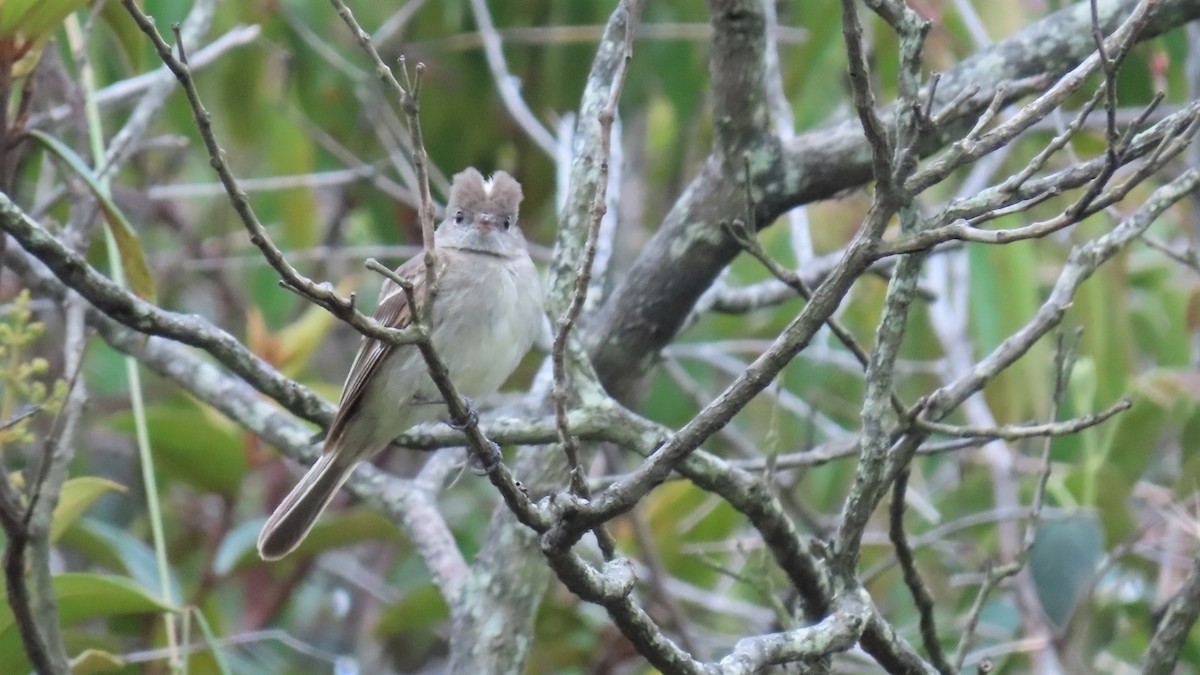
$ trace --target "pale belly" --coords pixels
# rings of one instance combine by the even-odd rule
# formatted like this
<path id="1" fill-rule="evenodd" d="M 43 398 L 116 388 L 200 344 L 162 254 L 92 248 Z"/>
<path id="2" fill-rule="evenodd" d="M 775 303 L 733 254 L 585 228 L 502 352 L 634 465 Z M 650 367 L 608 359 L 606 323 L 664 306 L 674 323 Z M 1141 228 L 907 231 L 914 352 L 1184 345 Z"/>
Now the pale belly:
<path id="1" fill-rule="evenodd" d="M 530 262 L 527 267 L 515 270 L 486 264 L 460 270 L 452 270 L 447 274 L 471 274 L 474 292 L 449 301 L 440 293 L 434 304 L 436 330 L 432 334 L 434 347 L 450 372 L 450 379 L 462 395 L 476 400 L 496 392 L 517 366 L 541 331 L 543 320 L 540 293 L 519 292 L 524 284 L 539 284 L 536 271 Z M 416 346 L 402 346 L 393 351 L 379 372 L 380 376 L 369 390 L 358 415 L 348 426 L 349 435 L 356 436 L 367 446 L 381 447 L 410 426 L 447 417 L 440 392 L 429 376 L 424 360 Z M 465 280 L 448 278 L 445 283 L 460 283 Z"/>
<path id="2" fill-rule="evenodd" d="M 512 268 L 484 265 L 460 273 L 470 274 L 476 292 L 460 296 L 462 302 L 435 304 L 435 312 L 438 316 L 432 342 L 450 370 L 452 380 L 464 395 L 474 397 L 486 396 L 496 391 L 513 371 L 532 345 L 541 327 L 542 315 L 539 282 L 531 262 L 527 268 Z M 530 283 L 536 290 L 536 295 L 530 293 Z"/>

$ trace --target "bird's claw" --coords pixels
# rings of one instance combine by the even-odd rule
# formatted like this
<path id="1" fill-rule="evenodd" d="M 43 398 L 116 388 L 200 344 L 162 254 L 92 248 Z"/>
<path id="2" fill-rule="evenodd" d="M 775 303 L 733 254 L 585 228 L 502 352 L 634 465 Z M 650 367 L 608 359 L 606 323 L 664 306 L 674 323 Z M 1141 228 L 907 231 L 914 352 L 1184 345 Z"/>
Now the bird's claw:
<path id="1" fill-rule="evenodd" d="M 452 419 L 447 421 L 447 425 L 458 431 L 464 431 L 469 427 L 477 425 L 479 420 L 477 412 L 472 402 L 469 398 L 464 398 L 464 402 L 467 410 L 466 415 L 466 420 L 461 424 Z"/>
<path id="2" fill-rule="evenodd" d="M 486 447 L 488 451 L 486 457 L 479 457 L 476 453 L 468 452 L 467 467 L 474 473 L 481 476 L 490 474 L 502 461 L 502 454 L 498 445 L 489 440 Z"/>

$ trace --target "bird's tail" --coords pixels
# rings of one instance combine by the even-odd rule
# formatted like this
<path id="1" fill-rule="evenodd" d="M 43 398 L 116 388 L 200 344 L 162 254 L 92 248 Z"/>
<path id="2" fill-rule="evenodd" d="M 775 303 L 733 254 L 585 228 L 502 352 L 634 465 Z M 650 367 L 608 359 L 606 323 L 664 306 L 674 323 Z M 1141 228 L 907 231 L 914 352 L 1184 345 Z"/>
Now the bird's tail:
<path id="1" fill-rule="evenodd" d="M 320 515 L 352 472 L 356 463 L 335 462 L 334 458 L 341 453 L 325 452 L 320 457 L 274 511 L 264 525 L 258 539 L 257 546 L 260 557 L 265 560 L 276 560 L 285 556 L 296 548 L 307 535 Z"/>

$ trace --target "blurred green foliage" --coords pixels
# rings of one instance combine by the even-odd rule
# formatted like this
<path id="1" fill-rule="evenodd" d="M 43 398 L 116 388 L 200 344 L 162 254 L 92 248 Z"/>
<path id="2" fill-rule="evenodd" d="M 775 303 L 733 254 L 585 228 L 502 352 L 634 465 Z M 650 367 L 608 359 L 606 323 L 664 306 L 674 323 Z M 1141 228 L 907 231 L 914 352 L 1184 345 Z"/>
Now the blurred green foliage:
<path id="1" fill-rule="evenodd" d="M 38 438 L 32 427 L 37 416 L 53 417 L 66 395 L 66 383 L 62 381 L 47 382 L 49 365 L 46 359 L 34 354 L 38 342 L 45 333 L 45 325 L 33 320 L 34 314 L 31 305 L 31 296 L 27 290 L 22 290 L 15 297 L 6 316 L 0 322 L 0 426 L 0 453 L 9 447 L 33 444 Z"/>

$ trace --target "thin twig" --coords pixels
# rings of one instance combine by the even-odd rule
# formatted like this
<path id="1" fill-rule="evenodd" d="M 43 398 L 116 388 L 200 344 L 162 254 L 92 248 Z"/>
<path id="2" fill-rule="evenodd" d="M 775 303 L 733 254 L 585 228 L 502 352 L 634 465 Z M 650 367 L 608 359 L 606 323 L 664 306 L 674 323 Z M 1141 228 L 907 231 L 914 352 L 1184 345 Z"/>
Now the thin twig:
<path id="1" fill-rule="evenodd" d="M 1062 105 L 1069 97 L 1081 88 L 1100 67 L 1099 55 L 1093 53 L 1029 104 L 1023 107 L 1003 123 L 987 132 L 982 130 L 994 117 L 1000 103 L 1008 99 L 1002 88 L 998 89 L 993 104 L 979 121 L 974 129 L 961 140 L 952 144 L 947 151 L 908 178 L 905 186 L 910 192 L 919 193 L 944 180 L 952 171 L 1009 143 L 1018 135 Z M 1121 53 L 1131 47 L 1151 18 L 1157 0 L 1142 0 L 1120 27 L 1104 42 L 1110 53 Z"/>
<path id="2" fill-rule="evenodd" d="M 985 574 L 985 579 L 973 603 L 952 660 L 955 673 L 961 670 L 988 596 L 1004 580 L 1018 574 L 1024 569 L 1033 546 L 1045 503 L 1046 488 L 1051 472 L 1050 454 L 1052 443 L 1052 436 L 1045 436 L 1040 459 L 1041 468 L 1026 523 L 1021 545 L 1012 561 L 998 567 L 990 565 Z M 1049 416 L 1051 420 L 1056 418 L 1069 384 L 1070 376 L 1074 365 L 1075 351 L 1080 335 L 1078 330 L 1072 334 L 1060 333 L 1055 354 L 1055 381 Z"/>
<path id="3" fill-rule="evenodd" d="M 504 57 L 501 38 L 494 25 L 485 0 L 471 0 L 471 8 L 482 39 L 485 57 L 502 100 L 509 113 L 530 139 L 551 158 L 555 158 L 557 151 L 557 143 L 551 133 L 537 119 L 520 93 L 516 84 L 516 79 L 508 70 Z M 619 77 L 616 85 L 619 89 L 623 77 Z"/>
<path id="4" fill-rule="evenodd" d="M 918 611 L 920 631 L 923 643 L 930 660 L 936 669 L 943 675 L 951 675 L 957 671 L 948 662 L 937 633 L 935 617 L 935 602 L 928 588 L 919 574 L 912 549 L 909 545 L 904 527 L 905 496 L 907 491 L 909 469 L 906 468 L 899 473 L 893 485 L 892 499 L 889 514 L 889 537 L 894 546 L 896 558 L 902 568 L 904 581 L 909 590 Z"/>
<path id="5" fill-rule="evenodd" d="M 756 229 L 751 222 L 735 219 L 733 221 L 722 223 L 730 234 L 748 253 L 762 264 L 774 276 L 790 288 L 806 301 L 811 300 L 812 292 L 803 279 L 796 272 L 785 267 L 773 258 L 765 251 L 755 235 Z M 864 370 L 869 366 L 869 355 L 849 330 L 833 315 L 826 319 L 826 324 L 839 341 L 848 349 Z M 750 189 L 751 176 L 748 158 L 743 164 L 746 198 L 746 218 L 753 218 L 755 208 Z M 899 414 L 903 414 L 907 407 L 893 391 L 891 398 L 894 410 Z"/>
<path id="6" fill-rule="evenodd" d="M 859 20 L 855 0 L 842 0 L 842 27 L 848 59 L 849 72 L 854 105 L 871 151 L 873 176 L 881 189 L 888 189 L 893 178 L 891 145 L 888 139 L 888 131 L 876 109 L 875 97 L 871 86 L 862 26 Z"/>
<path id="7" fill-rule="evenodd" d="M 1190 245 L 1182 252 L 1175 251 L 1170 245 L 1151 236 L 1145 234 L 1141 237 L 1141 241 L 1151 248 L 1160 252 L 1170 259 L 1195 273 L 1200 274 L 1200 257 L 1194 247 Z"/>
<path id="8" fill-rule="evenodd" d="M 1059 422 L 1024 425 L 1010 425 L 991 427 L 978 427 L 943 424 L 920 419 L 914 420 L 915 425 L 931 432 L 955 437 L 970 438 L 983 438 L 1013 440 L 1071 435 L 1088 428 L 1101 424 L 1114 416 L 1131 408 L 1133 403 L 1128 399 L 1122 399 L 1100 412 Z"/>
<path id="9" fill-rule="evenodd" d="M 264 257 L 281 276 L 286 285 L 353 326 L 363 334 L 392 344 L 408 344 L 419 337 L 416 330 L 398 330 L 387 327 L 357 311 L 350 300 L 339 296 L 328 286 L 316 283 L 301 274 L 287 261 L 257 217 L 247 197 L 230 170 L 212 129 L 211 116 L 203 106 L 189 68 L 173 52 L 155 26 L 154 22 L 137 4 L 135 0 L 121 0 L 123 4 L 138 26 L 150 39 L 163 63 L 173 72 L 183 88 L 193 112 L 195 123 L 208 152 L 211 165 L 218 175 L 234 209 L 249 235 L 250 240 L 262 253 Z"/>
<path id="10" fill-rule="evenodd" d="M 411 305 L 422 307 L 423 313 L 419 320 L 428 327 L 432 320 L 434 302 L 438 293 L 439 279 L 438 274 L 435 229 L 435 219 L 429 185 L 428 156 L 424 146 L 423 133 L 420 121 L 420 107 L 419 98 L 425 67 L 423 63 L 415 64 L 414 73 L 410 76 L 405 59 L 402 55 L 399 60 L 402 75 L 405 80 L 400 101 L 408 126 L 412 145 L 413 163 L 417 178 L 417 188 L 420 206 L 418 211 L 423 243 L 426 291 L 423 305 Z M 367 38 L 365 45 L 370 48 L 371 42 Z M 411 297 L 412 289 L 408 288 L 406 292 Z"/>

